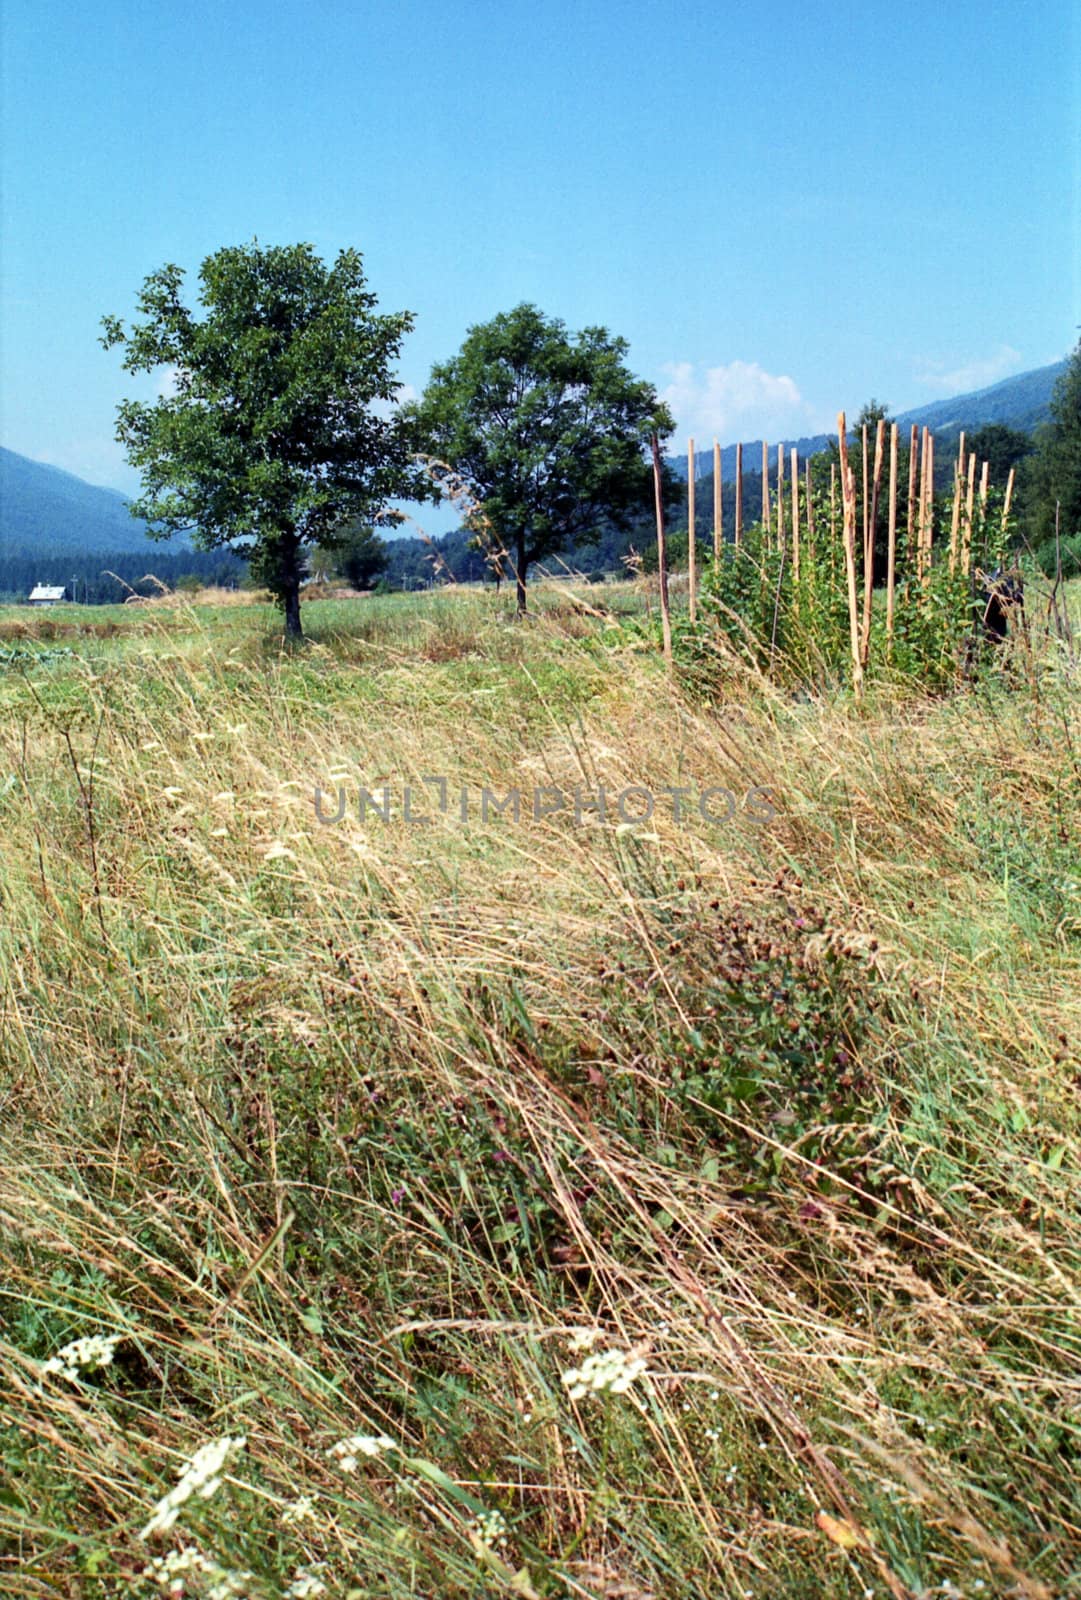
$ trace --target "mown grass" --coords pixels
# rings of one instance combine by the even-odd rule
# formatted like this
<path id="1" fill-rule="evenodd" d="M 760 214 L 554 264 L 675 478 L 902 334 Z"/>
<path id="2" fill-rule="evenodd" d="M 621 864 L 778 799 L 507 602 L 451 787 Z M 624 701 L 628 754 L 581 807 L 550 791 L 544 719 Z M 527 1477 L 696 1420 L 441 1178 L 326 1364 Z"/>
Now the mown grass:
<path id="1" fill-rule="evenodd" d="M 719 658 L 713 696 L 686 692 L 594 589 L 553 592 L 527 627 L 509 622 L 505 598 L 471 593 L 310 605 L 308 649 L 283 651 L 269 614 L 238 606 L 121 609 L 116 631 L 37 638 L 0 673 L 0 823 L 3 830 L 0 1181 L 1 1583 L 23 1596 L 152 1594 L 151 1558 L 194 1546 L 217 1572 L 188 1575 L 185 1594 L 302 1594 L 305 1571 L 331 1595 L 691 1597 L 1077 1594 L 1081 1228 L 1076 1208 L 1081 946 L 1077 684 L 1068 654 L 993 667 L 965 692 L 933 699 L 880 686 L 864 702 L 787 695 Z M 641 823 L 568 805 L 539 819 L 479 815 L 481 790 L 690 788 L 681 820 L 667 798 Z M 171 1533 L 139 1534 L 197 1446 L 228 1434 L 247 1438 L 215 1495 L 189 1499 Z M 627 1392 L 573 1400 L 564 1381 L 577 1328 L 648 1363 Z M 77 1382 L 41 1372 L 58 1347 L 88 1334 L 122 1335 L 113 1363 Z M 357 1432 L 395 1441 L 345 1474 L 327 1451 Z M 705 821 L 694 801 L 711 787 L 736 797 L 729 821 Z M 317 820 L 314 786 L 348 797 L 343 821 Z M 387 785 L 392 815 L 358 814 L 357 790 Z M 744 803 L 752 785 L 770 790 L 769 820 Z M 489 1544 L 475 1519 L 493 1510 L 506 1538 Z M 427 824 L 402 815 L 407 784 Z"/>

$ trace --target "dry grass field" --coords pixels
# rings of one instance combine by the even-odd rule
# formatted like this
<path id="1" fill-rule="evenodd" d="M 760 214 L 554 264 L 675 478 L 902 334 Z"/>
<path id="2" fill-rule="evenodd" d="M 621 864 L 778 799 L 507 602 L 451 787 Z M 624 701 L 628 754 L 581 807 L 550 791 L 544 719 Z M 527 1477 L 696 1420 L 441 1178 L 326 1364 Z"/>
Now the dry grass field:
<path id="1" fill-rule="evenodd" d="M 875 685 L 866 696 L 790 694 L 719 657 L 709 690 L 666 675 L 628 585 L 544 591 L 528 624 L 511 622 L 508 597 L 469 591 L 311 603 L 308 647 L 285 652 L 270 608 L 223 599 L 33 616 L 0 611 L 0 1591 L 24 1596 L 573 1597 L 577 1600 L 801 1600 L 846 1596 L 1059 1597 L 1081 1594 L 1081 1162 L 1081 712 L 1076 661 L 1063 646 L 1033 665 L 1003 660 L 957 694 Z M 484 800 L 520 790 L 520 818 Z"/>

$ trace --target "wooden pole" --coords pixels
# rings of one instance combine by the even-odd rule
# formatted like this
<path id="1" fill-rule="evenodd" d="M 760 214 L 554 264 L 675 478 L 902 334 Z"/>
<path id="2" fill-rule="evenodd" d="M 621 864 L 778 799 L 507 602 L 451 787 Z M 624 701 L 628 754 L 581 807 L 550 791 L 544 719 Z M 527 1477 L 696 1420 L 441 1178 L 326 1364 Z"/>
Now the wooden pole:
<path id="1" fill-rule="evenodd" d="M 917 550 L 917 575 L 921 584 L 925 584 L 926 519 L 927 504 L 928 445 L 929 431 L 926 426 L 922 429 L 918 511 Z"/>
<path id="2" fill-rule="evenodd" d="M 934 434 L 928 429 L 927 436 L 927 464 L 924 571 L 924 584 L 929 586 L 931 575 L 933 542 L 934 534 Z"/>
<path id="3" fill-rule="evenodd" d="M 784 479 L 785 474 L 784 451 L 783 445 L 779 444 L 777 451 L 777 521 L 778 549 L 783 555 L 786 539 L 785 498 Z"/>
<path id="4" fill-rule="evenodd" d="M 713 499 L 714 521 L 713 533 L 714 559 L 715 566 L 719 565 L 723 540 L 722 466 L 721 449 L 719 443 L 715 438 L 713 447 L 714 487 Z"/>
<path id="5" fill-rule="evenodd" d="M 770 543 L 771 526 L 769 488 L 768 444 L 763 440 L 762 445 L 762 523 L 765 535 L 766 546 L 768 550 Z"/>
<path id="6" fill-rule="evenodd" d="M 839 445 L 844 523 L 844 542 L 853 675 L 853 688 L 857 701 L 861 699 L 863 675 L 860 651 L 859 623 L 855 560 L 856 504 L 854 476 L 848 462 L 846 438 L 846 416 L 842 411 L 838 416 Z"/>
<path id="7" fill-rule="evenodd" d="M 736 548 L 740 547 L 742 540 L 743 502 L 743 472 L 742 443 L 738 442 L 736 448 L 736 480 L 735 503 L 735 526 L 734 535 Z"/>
<path id="8" fill-rule="evenodd" d="M 1002 512 L 1002 533 L 1007 534 L 1009 517 L 1015 481 L 1015 468 L 1011 467 L 1008 476 Z"/>
<path id="9" fill-rule="evenodd" d="M 862 442 L 862 472 L 861 489 L 863 547 L 866 552 L 868 537 L 868 498 L 869 482 L 868 459 L 868 440 L 867 427 L 864 423 L 861 430 Z"/>
<path id="10" fill-rule="evenodd" d="M 792 542 L 793 580 L 797 590 L 796 604 L 798 608 L 798 587 L 800 576 L 800 517 L 798 451 L 793 447 L 791 453 L 790 472 L 792 524 Z"/>
<path id="11" fill-rule="evenodd" d="M 952 511 L 949 562 L 949 570 L 951 577 L 955 574 L 957 566 L 963 479 L 965 468 L 965 436 L 963 431 L 960 436 L 958 458 L 955 467 L 954 497 Z"/>
<path id="12" fill-rule="evenodd" d="M 987 558 L 987 508 L 989 488 L 989 479 L 990 463 L 986 459 L 982 464 L 979 493 L 979 520 L 981 563 L 985 563 Z"/>
<path id="13" fill-rule="evenodd" d="M 864 590 L 861 641 L 861 658 L 865 670 L 868 663 L 873 597 L 874 563 L 874 541 L 877 518 L 877 511 L 884 454 L 885 420 L 879 418 L 876 429 L 873 475 L 870 503 L 870 513 L 865 522 L 864 547 Z"/>
<path id="14" fill-rule="evenodd" d="M 916 553 L 916 513 L 917 447 L 918 429 L 914 423 L 911 428 L 909 454 L 909 473 L 906 528 L 906 548 L 907 560 L 911 563 Z"/>
<path id="15" fill-rule="evenodd" d="M 806 490 L 805 494 L 808 546 L 809 553 L 813 562 L 815 547 L 815 530 L 812 473 L 811 461 L 809 458 L 805 464 L 805 470 Z"/>
<path id="16" fill-rule="evenodd" d="M 662 620 L 662 633 L 664 658 L 668 667 L 672 666 L 672 642 L 667 575 L 667 563 L 662 488 L 662 468 L 658 436 L 655 432 L 651 437 L 651 445 L 653 464 L 659 583 Z"/>
<path id="17" fill-rule="evenodd" d="M 971 552 L 973 528 L 975 485 L 976 455 L 972 453 L 968 459 L 967 501 L 964 515 L 962 535 L 962 574 L 968 579 L 971 569 Z"/>
<path id="18" fill-rule="evenodd" d="M 887 636 L 887 659 L 892 657 L 894 623 L 896 559 L 898 449 L 898 425 L 894 422 L 891 426 L 890 447 L 889 512 L 888 541 L 886 630 Z"/>
<path id="19" fill-rule="evenodd" d="M 688 572 L 689 618 L 692 625 L 696 622 L 696 506 L 695 449 L 694 438 L 688 440 Z"/>

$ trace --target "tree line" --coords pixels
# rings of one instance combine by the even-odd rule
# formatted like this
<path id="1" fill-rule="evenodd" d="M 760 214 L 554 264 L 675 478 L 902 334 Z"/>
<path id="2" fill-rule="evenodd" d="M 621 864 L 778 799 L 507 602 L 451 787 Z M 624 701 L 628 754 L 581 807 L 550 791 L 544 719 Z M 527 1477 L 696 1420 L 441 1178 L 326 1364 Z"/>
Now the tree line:
<path id="1" fill-rule="evenodd" d="M 648 453 L 674 432 L 674 421 L 652 385 L 630 372 L 627 342 L 599 326 L 574 332 L 528 303 L 469 329 L 458 355 L 435 366 L 420 398 L 401 405 L 395 367 L 413 312 L 380 313 L 357 250 L 343 250 L 328 267 L 307 244 L 271 248 L 253 244 L 219 250 L 201 263 L 197 310 L 185 303 L 183 270 L 170 264 L 147 277 L 138 296 L 139 321 L 103 318 L 105 348 L 121 348 L 123 368 L 132 374 L 171 368 L 174 390 L 153 402 L 125 401 L 118 410 L 117 437 L 142 477 L 142 491 L 131 508 L 157 538 L 184 531 L 202 552 L 225 549 L 247 561 L 252 579 L 268 588 L 283 612 L 287 634 L 301 637 L 300 598 L 305 576 L 339 572 L 361 587 L 379 579 L 405 584 L 450 575 L 463 582 L 486 576 L 513 585 L 519 612 L 526 611 L 528 573 L 539 561 L 591 553 L 598 567 L 633 555 L 635 537 L 648 549 L 653 498 Z M 1023 503 L 1041 550 L 1051 537 L 1052 500 L 1058 510 L 1058 547 L 1081 548 L 1081 343 L 1055 396 L 1052 422 L 1029 452 L 1009 429 L 987 430 L 984 442 L 997 474 L 1007 460 L 1024 466 Z M 452 501 L 463 514 L 460 542 L 382 541 L 397 519 L 392 501 Z M 872 402 L 857 421 L 875 423 L 885 410 Z M 671 477 L 662 491 L 674 504 L 684 491 Z M 726 514 L 732 518 L 734 486 L 725 487 Z"/>
<path id="2" fill-rule="evenodd" d="M 131 593 L 148 596 L 161 592 L 161 584 L 171 589 L 192 577 L 204 584 L 232 587 L 245 580 L 246 564 L 227 550 L 165 552 L 149 546 L 145 552 L 74 551 L 68 546 L 52 548 L 46 544 L 31 554 L 22 549 L 11 554 L 0 549 L 0 603 L 25 601 L 35 585 L 64 586 L 70 598 L 85 604 L 110 604 L 124 601 Z"/>

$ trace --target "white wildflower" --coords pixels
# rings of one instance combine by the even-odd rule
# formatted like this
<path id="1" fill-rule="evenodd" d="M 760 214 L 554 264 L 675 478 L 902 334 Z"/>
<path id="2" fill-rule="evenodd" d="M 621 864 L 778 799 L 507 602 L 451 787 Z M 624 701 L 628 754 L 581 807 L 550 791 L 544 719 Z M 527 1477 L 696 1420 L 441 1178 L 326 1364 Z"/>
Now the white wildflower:
<path id="1" fill-rule="evenodd" d="M 570 1335 L 568 1341 L 571 1350 L 577 1352 L 591 1350 L 602 1336 L 602 1331 L 598 1328 L 581 1327 L 573 1330 Z"/>
<path id="2" fill-rule="evenodd" d="M 562 1375 L 562 1382 L 568 1390 L 571 1399 L 580 1399 L 590 1393 L 625 1393 L 646 1370 L 647 1364 L 644 1358 L 616 1349 L 586 1357 L 580 1368 L 571 1369 Z"/>
<path id="3" fill-rule="evenodd" d="M 316 1600 L 328 1592 L 327 1586 L 317 1574 L 327 1571 L 326 1563 L 320 1563 L 312 1567 L 298 1569 L 293 1579 L 285 1591 L 285 1600 Z"/>
<path id="4" fill-rule="evenodd" d="M 297 859 L 295 853 L 279 840 L 271 844 L 264 853 L 263 858 L 265 862 L 271 862 L 277 860 L 288 860 L 293 861 Z"/>
<path id="5" fill-rule="evenodd" d="M 355 1473 L 360 1456 L 374 1458 L 389 1450 L 394 1450 L 398 1448 L 394 1440 L 383 1434 L 377 1435 L 354 1435 L 340 1441 L 325 1453 L 329 1458 L 336 1461 L 342 1471 L 348 1473 Z"/>
<path id="6" fill-rule="evenodd" d="M 43 1375 L 55 1373 L 76 1382 L 83 1372 L 93 1372 L 112 1364 L 116 1348 L 123 1341 L 124 1335 L 91 1335 L 70 1342 L 44 1363 L 41 1370 Z"/>
<path id="7" fill-rule="evenodd" d="M 246 1436 L 241 1435 L 223 1437 L 201 1446 L 189 1460 L 173 1490 L 159 1501 L 150 1519 L 141 1532 L 140 1538 L 145 1539 L 155 1532 L 165 1532 L 172 1528 L 176 1521 L 181 1507 L 194 1495 L 206 1499 L 211 1497 L 221 1485 L 223 1469 L 230 1458 L 246 1446 Z"/>
<path id="8" fill-rule="evenodd" d="M 178 1597 L 183 1593 L 185 1576 L 195 1573 L 207 1575 L 216 1573 L 216 1568 L 196 1547 L 186 1547 L 151 1560 L 144 1572 L 146 1578 L 171 1594 Z"/>
<path id="9" fill-rule="evenodd" d="M 206 1593 L 206 1600 L 244 1600 L 254 1576 L 251 1572 L 231 1573 L 216 1567 L 214 1575 L 215 1580 Z"/>
<path id="10" fill-rule="evenodd" d="M 190 1546 L 153 1559 L 145 1569 L 144 1576 L 176 1600 L 182 1600 L 186 1577 L 198 1575 L 207 1580 L 209 1586 L 205 1590 L 206 1600 L 240 1600 L 248 1592 L 253 1576 L 251 1572 L 231 1573 L 203 1555 L 196 1547 Z"/>
<path id="11" fill-rule="evenodd" d="M 468 1528 L 469 1536 L 476 1544 L 488 1549 L 505 1542 L 508 1530 L 503 1514 L 497 1510 L 489 1510 L 477 1514 L 470 1521 Z"/>
<path id="12" fill-rule="evenodd" d="M 285 1506 L 282 1511 L 279 1520 L 283 1526 L 295 1526 L 308 1521 L 316 1522 L 315 1509 L 315 1502 L 312 1496 L 302 1495 Z"/>

